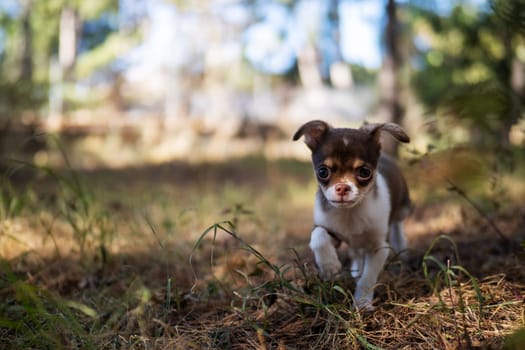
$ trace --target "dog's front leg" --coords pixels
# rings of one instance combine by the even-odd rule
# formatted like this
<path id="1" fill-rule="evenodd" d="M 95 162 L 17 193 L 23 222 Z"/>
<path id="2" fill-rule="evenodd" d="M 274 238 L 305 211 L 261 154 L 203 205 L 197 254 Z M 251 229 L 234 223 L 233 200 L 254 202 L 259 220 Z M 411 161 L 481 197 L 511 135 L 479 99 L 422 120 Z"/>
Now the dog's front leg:
<path id="1" fill-rule="evenodd" d="M 375 286 L 379 275 L 382 270 L 389 253 L 388 244 L 385 241 L 384 245 L 377 248 L 366 253 L 364 259 L 364 263 L 362 275 L 357 282 L 355 294 L 354 295 L 357 308 L 365 310 L 373 310 L 373 305 L 372 305 Z"/>
<path id="2" fill-rule="evenodd" d="M 313 230 L 311 235 L 310 246 L 314 254 L 316 264 L 319 270 L 320 277 L 325 280 L 330 279 L 340 271 L 342 266 L 337 254 L 337 252 L 334 244 L 336 243 L 334 239 L 324 228 L 317 226 Z"/>

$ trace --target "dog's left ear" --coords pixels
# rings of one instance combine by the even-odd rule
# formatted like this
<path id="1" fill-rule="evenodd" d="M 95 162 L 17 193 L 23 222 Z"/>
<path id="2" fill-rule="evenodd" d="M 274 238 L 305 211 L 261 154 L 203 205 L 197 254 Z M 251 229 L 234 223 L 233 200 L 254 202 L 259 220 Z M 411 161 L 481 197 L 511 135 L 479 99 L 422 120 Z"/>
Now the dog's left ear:
<path id="1" fill-rule="evenodd" d="M 300 137 L 304 135 L 306 144 L 313 152 L 320 145 L 325 135 L 329 129 L 331 129 L 330 125 L 323 121 L 319 120 L 315 120 L 307 123 L 300 127 L 296 132 L 293 137 L 294 142 L 300 138 Z"/>
<path id="2" fill-rule="evenodd" d="M 399 141 L 401 142 L 408 143 L 410 142 L 410 138 L 402 128 L 398 125 L 394 123 L 390 123 L 367 124 L 363 125 L 360 129 L 368 133 L 374 139 L 379 142 L 380 135 L 381 131 L 386 131 Z"/>

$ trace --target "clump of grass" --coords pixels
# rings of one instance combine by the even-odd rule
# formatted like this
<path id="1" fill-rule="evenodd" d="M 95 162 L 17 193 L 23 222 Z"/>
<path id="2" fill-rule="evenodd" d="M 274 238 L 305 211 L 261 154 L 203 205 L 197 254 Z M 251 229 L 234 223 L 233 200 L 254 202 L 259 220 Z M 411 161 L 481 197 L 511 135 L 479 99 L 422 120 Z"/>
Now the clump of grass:
<path id="1" fill-rule="evenodd" d="M 0 178 L 0 220 L 3 222 L 12 218 L 18 217 L 26 206 L 28 199 L 28 192 L 22 193 L 18 193 L 13 187 L 11 183 L 4 178 Z"/>
<path id="2" fill-rule="evenodd" d="M 353 348 L 361 346 L 366 349 L 379 349 L 367 339 L 360 314 L 352 307 L 354 298 L 347 287 L 333 282 L 322 282 L 314 275 L 308 272 L 300 262 L 296 266 L 299 270 L 302 277 L 302 284 L 286 277 L 286 272 L 293 267 L 286 265 L 278 265 L 272 262 L 262 253 L 243 239 L 235 230 L 238 217 L 234 216 L 234 220 L 221 222 L 212 225 L 205 230 L 197 240 L 194 246 L 191 258 L 206 236 L 211 235 L 214 243 L 219 232 L 225 233 L 239 243 L 241 249 L 256 257 L 257 261 L 271 272 L 273 279 L 264 281 L 259 285 L 253 285 L 242 293 L 236 291 L 232 294 L 242 301 L 240 305 L 232 307 L 245 323 L 243 326 L 251 328 L 256 332 L 262 348 L 266 348 L 266 341 L 262 338 L 271 338 L 269 330 L 275 331 L 275 325 L 284 321 L 280 317 L 292 317 L 293 321 L 311 322 L 316 331 L 310 335 L 312 348 L 329 348 L 334 345 Z M 273 343 L 283 346 L 279 341 L 273 338 Z M 234 213 L 247 213 L 243 211 L 234 211 Z M 213 252 L 210 260 L 213 265 Z"/>
<path id="3" fill-rule="evenodd" d="M 75 171 L 69 167 L 66 171 L 60 172 L 45 166 L 38 166 L 31 163 L 14 160 L 11 172 L 22 167 L 27 168 L 34 172 L 55 180 L 55 193 L 49 199 L 47 210 L 50 212 L 52 219 L 40 221 L 47 235 L 54 241 L 57 255 L 61 255 L 56 241 L 54 224 L 58 221 L 67 223 L 78 249 L 79 259 L 85 266 L 89 267 L 89 260 L 93 255 L 93 247 L 97 253 L 99 261 L 103 264 L 107 261 L 108 250 L 107 246 L 116 230 L 114 224 L 110 219 L 108 210 L 100 204 Z M 4 187 L 8 194 L 2 200 L 0 214 L 4 218 L 20 215 L 24 209 L 28 209 L 37 204 L 29 202 L 27 194 L 15 192 L 11 185 Z M 64 157 L 68 165 L 67 157 L 64 152 Z M 2 181 L 9 183 L 5 177 Z"/>
<path id="4" fill-rule="evenodd" d="M 3 345 L 13 349 L 30 348 L 42 348 L 65 349 L 77 348 L 96 349 L 94 339 L 83 325 L 90 322 L 97 317 L 97 312 L 89 306 L 76 301 L 66 300 L 51 292 L 25 282 L 16 276 L 11 270 L 8 264 L 3 259 L 0 263 L 3 271 L 0 275 L 0 294 L 3 300 L 0 306 L 0 332 Z"/>
<path id="5" fill-rule="evenodd" d="M 19 160 L 11 160 L 7 172 L 1 177 L 0 216 L 0 238 L 4 238 L 2 245 L 14 241 L 25 246 L 27 250 L 20 253 L 13 261 L 18 263 L 15 270 L 11 268 L 12 263 L 0 257 L 0 297 L 4 300 L 0 305 L 0 336 L 4 345 L 8 344 L 13 348 L 63 349 L 80 348 L 93 349 L 98 348 L 95 337 L 90 331 L 88 325 L 93 324 L 99 316 L 96 310 L 80 301 L 64 298 L 56 292 L 34 284 L 37 279 L 30 274 L 25 275 L 15 271 L 24 271 L 23 259 L 33 253 L 38 257 L 42 254 L 16 236 L 17 232 L 11 230 L 10 226 L 16 227 L 20 226 L 18 222 L 27 217 L 37 217 L 36 222 L 42 226 L 36 229 L 43 231 L 54 243 L 57 258 L 62 258 L 58 242 L 63 238 L 57 232 L 55 224 L 59 223 L 63 232 L 64 222 L 68 227 L 76 246 L 74 250 L 78 255 L 72 261 L 73 265 L 78 262 L 89 270 L 94 270 L 91 262 L 94 255 L 103 265 L 107 260 L 107 243 L 114 231 L 114 227 L 106 211 L 102 208 L 75 171 L 70 168 L 62 172 L 50 168 Z M 54 179 L 53 185 L 49 185 L 55 192 L 47 197 L 41 193 L 37 194 L 28 186 L 24 189 L 17 188 L 11 179 L 18 171 L 29 172 L 39 178 Z M 68 165 L 67 156 L 63 153 Z"/>
<path id="6" fill-rule="evenodd" d="M 430 285 L 433 291 L 439 298 L 439 306 L 450 312 L 456 332 L 457 342 L 460 347 L 472 347 L 472 342 L 467 325 L 467 311 L 472 311 L 471 305 L 467 305 L 464 296 L 461 279 L 462 275 L 466 276 L 476 294 L 477 302 L 477 315 L 474 316 L 480 321 L 483 310 L 484 299 L 477 280 L 460 264 L 460 258 L 458 249 L 454 241 L 449 236 L 438 236 L 432 243 L 423 257 L 423 274 Z M 430 254 L 439 240 L 447 240 L 452 246 L 457 264 L 452 264 L 450 257 L 443 263 Z M 433 263 L 439 268 L 436 274 L 432 277 L 429 272 L 429 263 Z M 447 293 L 448 303 L 443 297 L 441 292 L 444 289 Z M 457 318 L 457 312 L 461 317 L 460 321 Z"/>

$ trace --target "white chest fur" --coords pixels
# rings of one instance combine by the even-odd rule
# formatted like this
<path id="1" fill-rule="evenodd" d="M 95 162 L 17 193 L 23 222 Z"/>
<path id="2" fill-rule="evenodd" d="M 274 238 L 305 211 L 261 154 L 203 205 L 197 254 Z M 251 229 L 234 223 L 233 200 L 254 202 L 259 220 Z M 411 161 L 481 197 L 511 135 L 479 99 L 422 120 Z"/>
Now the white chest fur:
<path id="1" fill-rule="evenodd" d="M 324 208 L 320 197 L 322 194 L 318 193 L 316 197 L 314 209 L 314 225 L 322 227 L 333 234 L 339 239 L 347 243 L 354 248 L 371 248 L 379 246 L 386 241 L 388 230 L 390 209 L 390 194 L 386 181 L 382 175 L 378 173 L 376 179 L 376 190 L 372 189 L 360 203 L 353 207 L 349 208 Z"/>

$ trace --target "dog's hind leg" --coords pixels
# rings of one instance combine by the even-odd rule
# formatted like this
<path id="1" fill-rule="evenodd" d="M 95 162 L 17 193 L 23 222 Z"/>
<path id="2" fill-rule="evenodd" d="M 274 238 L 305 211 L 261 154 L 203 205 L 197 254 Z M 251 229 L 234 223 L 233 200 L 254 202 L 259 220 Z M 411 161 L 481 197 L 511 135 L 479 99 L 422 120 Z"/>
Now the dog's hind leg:
<path id="1" fill-rule="evenodd" d="M 394 222 L 390 225 L 389 237 L 389 241 L 390 245 L 396 254 L 402 253 L 407 247 L 406 239 L 403 228 L 402 221 Z"/>

